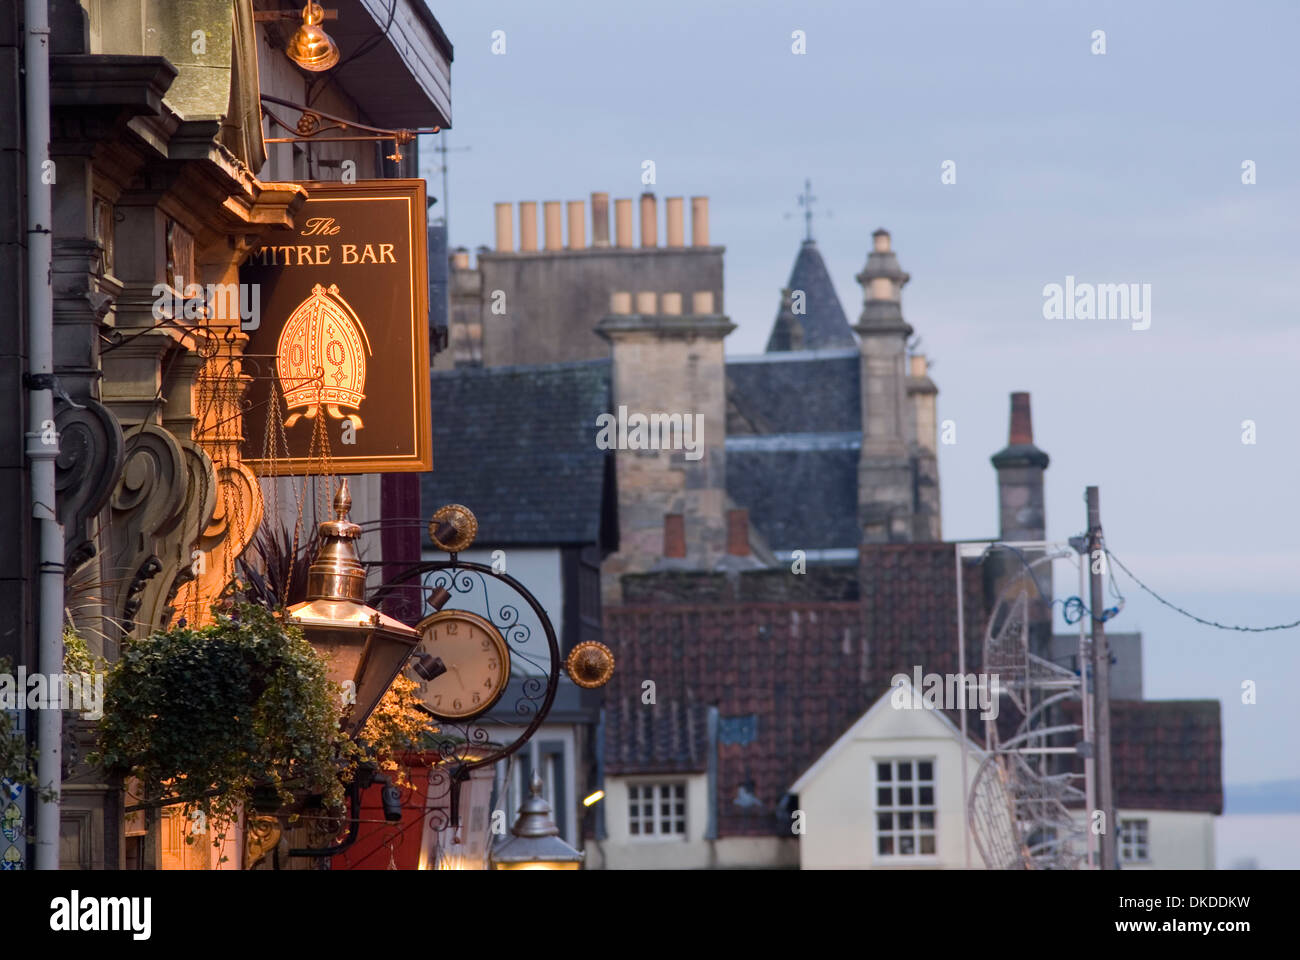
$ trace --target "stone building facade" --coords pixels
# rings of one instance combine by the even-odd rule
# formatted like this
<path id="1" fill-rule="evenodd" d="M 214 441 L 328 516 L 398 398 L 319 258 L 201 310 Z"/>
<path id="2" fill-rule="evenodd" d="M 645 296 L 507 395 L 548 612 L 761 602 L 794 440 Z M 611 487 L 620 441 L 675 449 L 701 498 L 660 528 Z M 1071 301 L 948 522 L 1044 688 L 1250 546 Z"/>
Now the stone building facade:
<path id="1" fill-rule="evenodd" d="M 292 223 L 308 192 L 292 180 L 337 179 L 347 161 L 358 179 L 415 175 L 418 159 L 412 143 L 400 164 L 384 157 L 392 143 L 266 143 L 287 134 L 269 115 L 280 111 L 292 126 L 299 114 L 280 106 L 263 110 L 266 95 L 370 124 L 448 126 L 450 45 L 423 3 L 399 1 L 390 29 L 373 48 L 364 70 L 308 74 L 287 59 L 284 46 L 297 23 L 257 17 L 283 5 L 250 0 L 120 0 L 51 0 L 50 79 L 54 322 L 58 514 L 64 530 L 67 619 L 97 653 L 113 659 L 122 637 L 166 626 L 179 617 L 202 620 L 261 523 L 269 491 L 240 458 L 244 389 L 259 368 L 242 355 L 247 337 L 230 299 L 213 309 L 208 290 L 239 290 L 238 266 L 247 253 Z M 82 761 L 93 732 L 65 717 L 62 859 L 65 866 L 115 869 L 127 866 L 208 866 L 204 845 L 178 847 L 174 811 L 128 815 L 121 784 L 107 783 Z M 23 140 L 22 4 L 0 8 L 0 194 L 0 321 L 5 333 L 0 362 L 0 393 L 15 411 L 25 411 L 24 154 L 46 148 Z M 35 560 L 20 415 L 0 435 L 3 528 L 14 536 L 0 568 L 0 592 L 10 603 L 12 627 L 0 637 L 0 654 L 20 664 L 36 663 Z M 346 54 L 385 30 L 360 0 L 343 0 L 329 29 Z M 384 510 L 380 476 L 359 484 L 357 500 L 376 518 Z M 404 90 L 400 109 L 389 97 Z"/>

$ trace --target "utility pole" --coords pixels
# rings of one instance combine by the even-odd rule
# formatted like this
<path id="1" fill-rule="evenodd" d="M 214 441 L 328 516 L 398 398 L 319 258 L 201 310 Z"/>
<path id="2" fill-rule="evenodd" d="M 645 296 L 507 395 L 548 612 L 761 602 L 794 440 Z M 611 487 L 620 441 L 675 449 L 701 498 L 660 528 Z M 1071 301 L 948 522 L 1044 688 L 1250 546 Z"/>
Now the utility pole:
<path id="1" fill-rule="evenodd" d="M 1103 870 L 1116 870 L 1118 824 L 1115 817 L 1111 755 L 1110 723 L 1109 652 L 1102 616 L 1104 608 L 1103 579 L 1106 563 L 1099 505 L 1099 490 L 1095 485 L 1086 488 L 1088 553 L 1090 568 L 1090 599 L 1092 643 L 1095 749 L 1097 776 L 1097 802 L 1103 814 L 1104 830 L 1100 847 L 1100 865 Z"/>

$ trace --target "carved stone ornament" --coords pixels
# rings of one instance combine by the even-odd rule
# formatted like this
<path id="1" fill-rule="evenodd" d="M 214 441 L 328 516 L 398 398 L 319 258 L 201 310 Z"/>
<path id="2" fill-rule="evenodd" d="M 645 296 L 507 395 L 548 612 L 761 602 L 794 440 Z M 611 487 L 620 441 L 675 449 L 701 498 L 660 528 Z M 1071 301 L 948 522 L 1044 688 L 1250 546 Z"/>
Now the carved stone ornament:
<path id="1" fill-rule="evenodd" d="M 107 503 L 118 481 L 124 458 L 124 438 L 116 418 L 98 401 L 87 398 L 78 405 L 60 399 L 55 419 L 60 445 L 56 466 L 56 488 L 59 519 L 65 530 L 65 556 L 66 574 L 70 575 L 96 555 L 95 530 L 92 522 Z"/>

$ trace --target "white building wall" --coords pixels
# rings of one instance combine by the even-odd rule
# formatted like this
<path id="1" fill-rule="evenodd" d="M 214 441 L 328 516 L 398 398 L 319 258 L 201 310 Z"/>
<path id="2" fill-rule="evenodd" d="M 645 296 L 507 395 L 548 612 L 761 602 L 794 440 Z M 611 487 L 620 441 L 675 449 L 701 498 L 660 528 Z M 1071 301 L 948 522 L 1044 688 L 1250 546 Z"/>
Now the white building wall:
<path id="1" fill-rule="evenodd" d="M 1121 870 L 1215 870 L 1215 816 L 1207 812 L 1144 810 L 1118 810 L 1117 820 L 1144 819 L 1148 820 L 1148 863 L 1121 862 Z"/>
<path id="2" fill-rule="evenodd" d="M 961 773 L 961 745 L 946 736 L 893 738 L 872 736 L 854 740 L 799 794 L 799 807 L 804 813 L 805 832 L 800 839 L 800 866 L 804 869 L 954 869 L 966 867 L 966 822 Z M 935 765 L 936 827 L 936 851 L 935 855 L 885 856 L 877 855 L 875 808 L 877 762 L 892 759 L 932 759 Z M 970 867 L 983 868 L 983 863 L 972 841 Z M 972 776 L 980 760 L 972 753 L 968 768 Z"/>
<path id="3" fill-rule="evenodd" d="M 798 865 L 797 837 L 725 837 L 714 840 L 705 839 L 709 810 L 707 775 L 698 773 L 605 778 L 605 817 L 607 840 L 587 843 L 589 869 L 641 869 L 792 868 Z M 634 783 L 660 783 L 685 782 L 687 786 L 687 833 L 685 839 L 632 836 L 628 826 L 628 785 Z"/>

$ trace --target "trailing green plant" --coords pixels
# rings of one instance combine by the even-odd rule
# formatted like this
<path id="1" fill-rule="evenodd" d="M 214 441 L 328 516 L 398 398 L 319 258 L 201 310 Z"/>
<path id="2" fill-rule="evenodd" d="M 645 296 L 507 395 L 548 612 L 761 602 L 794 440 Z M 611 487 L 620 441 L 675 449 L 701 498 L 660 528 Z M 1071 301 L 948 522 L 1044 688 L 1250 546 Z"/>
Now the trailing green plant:
<path id="1" fill-rule="evenodd" d="M 235 600 L 214 608 L 214 623 L 194 628 L 181 624 L 143 639 L 127 639 L 108 674 L 99 748 L 94 758 L 111 774 L 138 777 L 149 799 L 172 798 L 204 814 L 218 845 L 241 804 L 251 801 L 256 790 L 273 791 L 281 804 L 290 804 L 294 793 L 320 795 L 326 807 L 340 809 L 344 799 L 343 783 L 350 778 L 360 751 L 340 730 L 341 692 L 326 676 L 325 663 L 297 629 L 258 604 Z"/>
<path id="2" fill-rule="evenodd" d="M 64 669 L 67 674 L 93 675 L 97 673 L 106 673 L 108 669 L 107 661 L 93 653 L 90 649 L 87 642 L 71 624 L 65 624 L 63 633 L 64 655 Z"/>
<path id="3" fill-rule="evenodd" d="M 248 552 L 239 559 L 241 577 L 231 584 L 230 595 L 278 612 L 307 598 L 307 575 L 319 543 L 317 531 L 295 548 L 295 536 L 282 524 L 277 527 L 263 527 L 253 541 Z M 360 759 L 395 773 L 398 783 L 407 783 L 406 772 L 395 759 L 404 752 L 429 748 L 439 730 L 417 695 L 417 683 L 400 674 L 380 702 L 358 736 Z"/>

